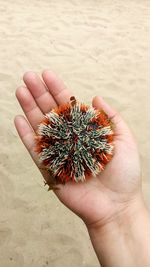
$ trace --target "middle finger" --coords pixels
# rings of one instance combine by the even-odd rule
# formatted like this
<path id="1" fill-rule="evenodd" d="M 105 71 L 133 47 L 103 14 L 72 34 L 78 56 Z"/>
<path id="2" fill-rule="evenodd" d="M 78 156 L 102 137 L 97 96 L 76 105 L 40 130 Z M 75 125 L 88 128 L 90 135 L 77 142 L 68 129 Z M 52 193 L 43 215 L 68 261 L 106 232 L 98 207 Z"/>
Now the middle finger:
<path id="1" fill-rule="evenodd" d="M 46 113 L 50 111 L 51 109 L 56 107 L 57 106 L 56 102 L 53 97 L 49 92 L 44 84 L 40 78 L 36 73 L 30 71 L 24 74 L 23 79 L 28 89 L 32 95 L 35 100 L 35 101 L 43 113 Z"/>

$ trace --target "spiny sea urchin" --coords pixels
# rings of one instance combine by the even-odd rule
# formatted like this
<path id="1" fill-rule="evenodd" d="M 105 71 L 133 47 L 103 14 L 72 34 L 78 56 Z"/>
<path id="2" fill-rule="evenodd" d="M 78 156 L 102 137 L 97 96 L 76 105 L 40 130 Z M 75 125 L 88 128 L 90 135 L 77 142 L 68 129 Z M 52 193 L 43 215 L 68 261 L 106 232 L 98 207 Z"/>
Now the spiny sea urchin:
<path id="1" fill-rule="evenodd" d="M 46 114 L 44 119 L 40 124 L 37 131 L 36 140 L 36 151 L 39 155 L 40 161 L 52 175 L 56 184 L 60 183 L 64 183 L 71 180 L 76 182 L 85 180 L 92 175 L 96 175 L 103 170 L 105 166 L 110 160 L 113 154 L 113 137 L 114 135 L 112 127 L 112 123 L 104 111 L 95 109 L 82 103 L 78 103 L 74 97 L 71 97 L 69 102 L 59 106 L 47 114 Z"/>

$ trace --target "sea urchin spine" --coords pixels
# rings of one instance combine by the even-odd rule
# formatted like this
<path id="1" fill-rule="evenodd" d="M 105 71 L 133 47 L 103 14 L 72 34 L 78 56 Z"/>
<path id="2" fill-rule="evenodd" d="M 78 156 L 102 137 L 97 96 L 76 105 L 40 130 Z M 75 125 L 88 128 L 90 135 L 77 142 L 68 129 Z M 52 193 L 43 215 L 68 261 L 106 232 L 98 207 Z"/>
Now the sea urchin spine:
<path id="1" fill-rule="evenodd" d="M 44 119 L 40 124 L 37 131 L 36 140 L 36 151 L 39 155 L 40 161 L 54 177 L 56 183 L 64 183 L 71 180 L 77 182 L 86 180 L 86 178 L 99 173 L 104 169 L 106 164 L 109 162 L 113 155 L 113 139 L 114 135 L 112 127 L 112 123 L 104 111 L 95 109 L 82 103 L 78 103 L 74 97 L 70 97 L 70 102 L 59 106 L 47 114 L 46 114 Z"/>

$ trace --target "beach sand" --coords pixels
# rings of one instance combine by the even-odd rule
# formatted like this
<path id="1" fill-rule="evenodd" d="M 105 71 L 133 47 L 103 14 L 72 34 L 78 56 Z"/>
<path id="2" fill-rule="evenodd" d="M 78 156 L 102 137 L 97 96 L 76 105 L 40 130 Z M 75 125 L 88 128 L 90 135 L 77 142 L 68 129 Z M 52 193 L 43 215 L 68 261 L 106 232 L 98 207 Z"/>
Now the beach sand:
<path id="1" fill-rule="evenodd" d="M 0 267 L 44 267 L 48 266 L 57 267 L 74 267 L 78 266 L 93 267 L 98 267 L 99 263 L 92 248 L 86 229 L 82 221 L 60 203 L 52 192 L 47 192 L 47 188 L 43 186 L 43 179 L 19 139 L 12 120 L 16 114 L 23 113 L 15 98 L 15 88 L 23 84 L 22 76 L 25 71 L 32 70 L 40 74 L 43 69 L 50 69 L 57 72 L 78 99 L 90 103 L 94 95 L 102 95 L 108 103 L 118 109 L 131 128 L 138 142 L 142 164 L 143 192 L 146 203 L 150 207 L 150 114 L 150 1 L 92 0 L 83 1 L 71 0 L 26 0 L 4 1 L 0 0 L 0 215 Z"/>

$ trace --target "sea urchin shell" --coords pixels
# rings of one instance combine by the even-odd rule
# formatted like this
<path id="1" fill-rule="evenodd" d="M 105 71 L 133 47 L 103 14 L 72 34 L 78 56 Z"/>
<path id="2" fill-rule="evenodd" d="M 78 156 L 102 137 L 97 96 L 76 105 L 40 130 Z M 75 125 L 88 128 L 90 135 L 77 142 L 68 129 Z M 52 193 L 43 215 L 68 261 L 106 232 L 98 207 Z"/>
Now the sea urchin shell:
<path id="1" fill-rule="evenodd" d="M 39 126 L 36 135 L 36 151 L 39 155 L 40 161 L 54 177 L 56 183 L 64 183 L 71 180 L 77 182 L 86 180 L 87 177 L 94 176 L 101 172 L 112 157 L 113 153 L 113 138 L 114 136 L 112 124 L 110 120 L 104 111 L 95 109 L 82 103 L 78 103 L 74 97 L 71 97 L 69 102 L 59 106 L 47 114 L 46 114 L 44 119 Z"/>

